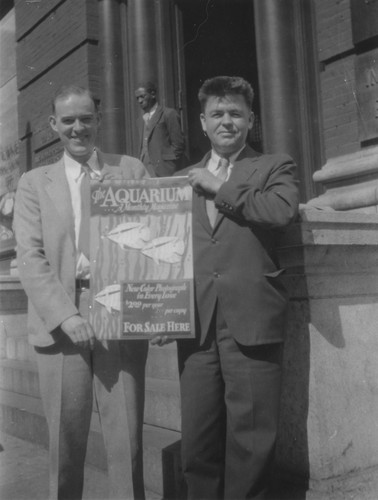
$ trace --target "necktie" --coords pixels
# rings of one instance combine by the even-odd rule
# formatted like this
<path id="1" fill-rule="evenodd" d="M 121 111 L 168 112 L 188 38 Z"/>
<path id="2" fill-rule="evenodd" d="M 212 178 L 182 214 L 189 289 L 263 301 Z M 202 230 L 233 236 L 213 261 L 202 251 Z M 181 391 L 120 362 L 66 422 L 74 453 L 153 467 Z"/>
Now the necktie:
<path id="1" fill-rule="evenodd" d="M 217 170 L 213 174 L 221 180 L 224 181 L 227 179 L 228 167 L 230 163 L 227 158 L 221 158 L 218 164 Z M 218 212 L 213 199 L 206 199 L 206 209 L 211 226 L 214 227 Z"/>
<path id="2" fill-rule="evenodd" d="M 81 219 L 79 232 L 78 247 L 79 251 L 82 252 L 89 260 L 90 238 L 90 170 L 88 165 L 84 164 L 82 167 L 83 176 L 81 182 L 80 188 L 81 200 Z"/>

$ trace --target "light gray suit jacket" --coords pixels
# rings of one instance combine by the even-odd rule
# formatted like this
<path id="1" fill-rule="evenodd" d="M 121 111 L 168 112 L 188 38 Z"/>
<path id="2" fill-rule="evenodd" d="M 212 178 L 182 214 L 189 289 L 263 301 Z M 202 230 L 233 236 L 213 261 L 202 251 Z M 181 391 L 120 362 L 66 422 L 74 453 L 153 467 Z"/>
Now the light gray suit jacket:
<path id="1" fill-rule="evenodd" d="M 16 239 L 17 260 L 20 278 L 28 297 L 28 324 L 29 340 L 32 345 L 43 347 L 53 344 L 61 334 L 60 325 L 67 318 L 78 313 L 75 302 L 76 253 L 74 227 L 74 219 L 69 188 L 65 172 L 63 158 L 56 163 L 34 169 L 21 176 L 16 193 L 14 224 Z M 98 157 L 104 179 L 140 179 L 148 176 L 144 166 L 137 158 L 98 152 Z"/>

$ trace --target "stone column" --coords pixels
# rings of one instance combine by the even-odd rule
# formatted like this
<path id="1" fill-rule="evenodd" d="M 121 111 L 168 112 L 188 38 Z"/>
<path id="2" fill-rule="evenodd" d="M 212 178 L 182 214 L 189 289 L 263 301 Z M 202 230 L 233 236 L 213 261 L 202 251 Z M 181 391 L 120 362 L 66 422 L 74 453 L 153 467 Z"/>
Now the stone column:
<path id="1" fill-rule="evenodd" d="M 298 165 L 298 175 L 300 180 L 301 200 L 307 200 L 317 195 L 311 174 L 321 166 L 321 150 L 320 141 L 318 95 L 318 72 L 312 7 L 311 2 L 287 0 L 254 0 L 254 16 L 259 84 L 258 96 L 261 106 L 264 151 L 268 153 L 289 153 Z"/>
<path id="2" fill-rule="evenodd" d="M 128 5 L 128 10 L 130 34 L 129 40 L 130 46 L 132 77 L 134 87 L 145 80 L 153 80 L 158 85 L 158 49 L 156 41 L 156 31 L 155 2 L 148 0 L 129 0 Z"/>
<path id="3" fill-rule="evenodd" d="M 277 489 L 288 494 L 282 498 L 298 498 L 316 500 L 339 500 L 347 498 L 374 500 L 378 491 L 378 369 L 377 357 L 378 347 L 378 216 L 343 212 L 323 212 L 315 210 L 306 210 L 301 213 L 301 222 L 291 227 L 281 242 L 280 258 L 282 267 L 286 268 L 285 281 L 291 297 L 288 321 L 288 332 L 284 356 L 284 377 L 281 421 L 276 458 L 281 482 Z M 303 492 L 298 497 L 298 489 Z"/>
<path id="4" fill-rule="evenodd" d="M 294 14 L 292 0 L 266 0 L 262 1 L 256 0 L 254 4 L 256 38 L 261 109 L 263 118 L 262 126 L 265 149 L 270 152 L 289 152 L 295 156 L 300 156 L 300 150 L 299 118 L 297 110 L 298 88 L 297 82 L 296 55 L 294 27 Z"/>
<path id="5" fill-rule="evenodd" d="M 124 93 L 122 40 L 120 3 L 115 0 L 100 0 L 98 3 L 99 15 L 100 46 L 101 62 L 100 66 L 101 70 L 101 109 L 102 115 L 101 138 L 101 147 L 106 151 L 120 154 L 125 153 L 126 142 L 125 127 L 125 106 Z"/>

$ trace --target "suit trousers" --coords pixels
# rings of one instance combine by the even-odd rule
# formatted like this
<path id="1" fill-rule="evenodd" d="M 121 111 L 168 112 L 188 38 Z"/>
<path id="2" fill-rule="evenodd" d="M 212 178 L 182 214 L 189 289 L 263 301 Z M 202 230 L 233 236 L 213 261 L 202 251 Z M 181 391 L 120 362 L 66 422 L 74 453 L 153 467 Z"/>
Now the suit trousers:
<path id="1" fill-rule="evenodd" d="M 35 347 L 38 364 L 41 396 L 49 428 L 50 476 L 50 499 L 82 499 L 84 472 L 84 465 L 93 406 L 94 395 L 97 408 L 107 457 L 109 485 L 109 499 L 144 499 L 142 440 L 144 401 L 145 365 L 148 348 L 147 341 L 112 341 L 104 342 L 96 341 L 93 349 L 76 347 L 64 333 L 60 331 L 60 338 L 54 345 L 43 348 Z M 77 293 L 78 308 L 84 315 L 87 311 L 89 291 Z"/>
<path id="2" fill-rule="evenodd" d="M 254 346 L 242 346 L 232 338 L 219 308 L 215 313 L 204 345 L 200 346 L 197 339 L 179 341 L 179 359 L 182 411 L 182 462 L 189 500 L 214 499 L 236 500 L 249 498 L 262 499 L 266 496 L 270 466 L 273 458 L 277 432 L 281 379 L 281 344 Z"/>

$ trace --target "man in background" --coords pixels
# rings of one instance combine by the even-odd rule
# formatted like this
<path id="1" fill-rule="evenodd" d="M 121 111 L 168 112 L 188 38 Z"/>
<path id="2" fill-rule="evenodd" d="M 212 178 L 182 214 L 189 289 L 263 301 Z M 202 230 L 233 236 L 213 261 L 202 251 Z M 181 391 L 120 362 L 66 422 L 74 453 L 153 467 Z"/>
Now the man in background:
<path id="1" fill-rule="evenodd" d="M 164 107 L 157 102 L 157 90 L 155 85 L 151 82 L 141 83 L 135 92 L 135 95 L 143 114 L 137 121 L 137 125 L 139 137 L 139 157 L 146 167 L 151 177 L 161 177 L 170 176 L 185 166 L 185 143 L 183 134 L 181 129 L 180 118 L 177 112 L 173 108 Z"/>
<path id="2" fill-rule="evenodd" d="M 40 391 L 49 431 L 50 475 L 50 499 L 82 499 L 84 465 L 93 405 L 93 390 L 98 409 L 108 463 L 109 499 L 144 499 L 142 441 L 144 394 L 144 372 L 147 353 L 147 341 L 117 341 L 101 342 L 96 339 L 94 327 L 88 320 L 90 273 L 89 223 L 90 179 L 140 179 L 148 175 L 142 163 L 137 158 L 103 153 L 94 146 L 101 118 L 95 100 L 89 91 L 80 87 L 68 86 L 60 89 L 55 95 L 50 124 L 59 137 L 64 147 L 63 157 L 56 163 L 33 169 L 22 176 L 17 187 L 14 219 L 19 275 L 28 297 L 28 323 L 29 341 L 35 347 L 40 383 Z"/>

